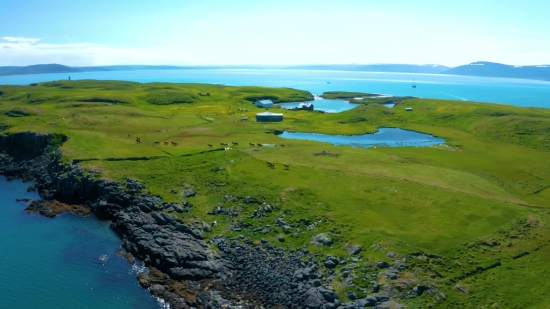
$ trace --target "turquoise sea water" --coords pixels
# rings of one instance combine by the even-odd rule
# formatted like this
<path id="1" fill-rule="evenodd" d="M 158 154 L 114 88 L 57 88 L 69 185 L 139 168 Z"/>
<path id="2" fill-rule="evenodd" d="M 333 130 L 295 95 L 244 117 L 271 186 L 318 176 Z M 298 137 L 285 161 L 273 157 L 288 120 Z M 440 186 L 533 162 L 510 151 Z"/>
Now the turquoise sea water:
<path id="1" fill-rule="evenodd" d="M 379 147 L 392 147 L 415 146 L 427 146 L 445 143 L 444 139 L 427 134 L 396 128 L 380 128 L 375 134 L 351 135 L 333 135 L 313 133 L 291 132 L 284 132 L 277 136 L 288 139 L 309 140 L 330 143 L 339 146 L 346 146 L 366 148 Z"/>
<path id="2" fill-rule="evenodd" d="M 141 82 L 173 82 L 212 83 L 232 85 L 252 85 L 282 87 L 289 87 L 306 90 L 316 95 L 326 91 L 354 91 L 387 94 L 392 95 L 472 101 L 501 103 L 522 106 L 550 108 L 550 82 L 533 80 L 460 76 L 433 74 L 387 73 L 337 71 L 276 70 L 185 70 L 94 72 L 70 73 L 71 79 L 125 80 Z M 35 82 L 67 79 L 69 74 L 39 74 L 35 75 L 0 76 L 0 84 L 11 84 L 24 85 Z M 418 86 L 414 90 L 411 85 L 414 78 Z"/>
<path id="3" fill-rule="evenodd" d="M 67 308 L 92 309 L 144 309 L 159 308 L 159 304 L 148 292 L 139 286 L 135 277 L 138 268 L 130 266 L 126 260 L 116 255 L 116 251 L 120 246 L 120 240 L 109 228 L 108 222 L 100 221 L 93 217 L 80 217 L 72 215 L 63 215 L 50 219 L 34 214 L 24 213 L 25 202 L 15 202 L 16 198 L 39 198 L 36 193 L 27 193 L 26 189 L 31 183 L 23 183 L 19 180 L 8 182 L 5 177 L 0 176 L 0 273 L 3 277 L 0 281 L 0 308 L 28 308 L 57 309 Z M 98 259 L 103 254 L 108 258 L 105 262 Z"/>
<path id="4" fill-rule="evenodd" d="M 352 104 L 347 101 L 343 100 L 335 100 L 320 99 L 316 100 L 307 102 L 314 105 L 314 109 L 323 111 L 331 113 L 336 113 L 348 110 L 353 108 L 357 106 L 357 104 Z M 296 108 L 301 102 L 292 102 L 294 103 L 289 103 L 277 104 L 286 109 Z"/>

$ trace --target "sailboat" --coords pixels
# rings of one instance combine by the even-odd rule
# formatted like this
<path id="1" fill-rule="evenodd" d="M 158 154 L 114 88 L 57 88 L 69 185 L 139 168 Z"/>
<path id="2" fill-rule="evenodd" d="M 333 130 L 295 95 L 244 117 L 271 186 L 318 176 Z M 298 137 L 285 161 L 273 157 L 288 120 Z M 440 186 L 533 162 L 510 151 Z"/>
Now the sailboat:
<path id="1" fill-rule="evenodd" d="M 416 88 L 417 87 L 416 82 L 414 77 L 413 80 L 412 88 Z"/>

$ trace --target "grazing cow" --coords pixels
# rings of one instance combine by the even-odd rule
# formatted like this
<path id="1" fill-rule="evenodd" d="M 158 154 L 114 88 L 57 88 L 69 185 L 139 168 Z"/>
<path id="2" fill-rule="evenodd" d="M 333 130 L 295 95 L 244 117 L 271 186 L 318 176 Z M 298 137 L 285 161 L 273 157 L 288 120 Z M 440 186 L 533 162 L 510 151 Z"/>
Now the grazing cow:
<path id="1" fill-rule="evenodd" d="M 136 137 L 136 141 L 139 145 L 140 143 L 141 142 L 139 137 Z"/>
<path id="2" fill-rule="evenodd" d="M 228 146 L 228 144 L 226 143 L 220 143 L 221 146 Z"/>
<path id="3" fill-rule="evenodd" d="M 232 140 L 232 144 L 235 146 L 238 146 L 240 144 L 237 142 L 233 142 Z"/>
<path id="4" fill-rule="evenodd" d="M 163 140 L 164 145 L 168 145 L 169 143 L 170 142 L 164 141 Z"/>
<path id="5" fill-rule="evenodd" d="M 283 148 L 287 147 L 283 144 L 279 145 Z"/>
<path id="6" fill-rule="evenodd" d="M 208 145 L 210 148 L 214 146 L 212 144 L 208 144 Z"/>
<path id="7" fill-rule="evenodd" d="M 272 168 L 276 167 L 275 166 L 273 163 L 269 162 L 267 162 L 268 167 Z"/>
<path id="8" fill-rule="evenodd" d="M 212 226 L 215 226 L 213 227 L 217 226 L 217 221 L 213 221 L 212 224 Z"/>
<path id="9" fill-rule="evenodd" d="M 289 170 L 290 166 L 291 165 L 285 164 L 284 165 L 285 169 L 288 170 Z"/>
<path id="10" fill-rule="evenodd" d="M 154 145 L 160 145 L 160 142 L 154 142 Z"/>
<path id="11" fill-rule="evenodd" d="M 128 132 L 128 137 L 132 137 L 131 136 Z"/>
<path id="12" fill-rule="evenodd" d="M 170 143 L 174 146 L 178 146 L 178 143 L 174 142 L 172 142 Z"/>
<path id="13" fill-rule="evenodd" d="M 263 147 L 263 144 L 257 143 L 258 148 L 259 147 Z"/>

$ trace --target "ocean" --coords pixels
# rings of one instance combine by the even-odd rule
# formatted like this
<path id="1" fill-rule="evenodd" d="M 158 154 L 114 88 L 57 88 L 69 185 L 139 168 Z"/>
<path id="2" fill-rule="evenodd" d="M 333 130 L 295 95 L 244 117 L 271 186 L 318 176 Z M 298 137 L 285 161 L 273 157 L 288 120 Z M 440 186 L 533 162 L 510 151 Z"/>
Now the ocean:
<path id="1" fill-rule="evenodd" d="M 24 198 L 39 199 L 37 192 L 29 193 L 25 190 L 33 183 L 24 183 L 20 180 L 7 181 L 4 176 L 0 176 L 0 264 L 1 279 L 0 283 L 0 308 L 29 308 L 58 309 L 66 308 L 93 309 L 159 309 L 162 305 L 144 289 L 139 286 L 135 276 L 140 267 L 133 267 L 123 258 L 115 254 L 120 245 L 120 240 L 109 227 L 108 222 L 98 220 L 94 217 L 81 217 L 70 214 L 60 215 L 52 219 L 23 212 L 26 206 L 24 202 L 16 202 L 15 198 Z M 101 261 L 102 256 L 107 259 Z"/>
<path id="2" fill-rule="evenodd" d="M 214 83 L 239 86 L 244 85 L 251 85 L 295 88 L 309 91 L 316 95 L 328 91 L 353 91 L 375 93 L 400 96 L 410 96 L 467 101 L 500 103 L 528 107 L 539 107 L 550 108 L 550 81 L 529 80 L 525 79 L 492 78 L 435 74 L 387 73 L 344 71 L 285 70 L 213 69 L 211 70 L 170 70 L 89 72 L 64 74 L 46 74 L 7 76 L 0 76 L 0 84 L 26 85 L 31 83 L 64 79 L 68 79 L 69 75 L 73 79 L 123 80 L 142 82 Z M 416 80 L 417 88 L 412 88 L 413 80 Z"/>

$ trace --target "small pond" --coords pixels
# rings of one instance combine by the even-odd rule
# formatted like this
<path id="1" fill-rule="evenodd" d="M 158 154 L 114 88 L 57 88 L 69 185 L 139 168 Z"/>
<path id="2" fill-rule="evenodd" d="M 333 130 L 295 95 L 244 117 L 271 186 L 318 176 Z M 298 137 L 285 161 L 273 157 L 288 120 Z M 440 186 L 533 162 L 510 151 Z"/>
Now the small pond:
<path id="1" fill-rule="evenodd" d="M 313 101 L 304 102 L 300 102 L 284 103 L 279 104 L 282 108 L 289 109 L 293 108 L 298 107 L 299 104 L 304 103 L 310 103 L 314 105 L 314 110 L 320 110 L 329 113 L 336 113 L 341 112 L 352 109 L 359 104 L 352 104 L 345 100 L 329 99 L 324 99 L 320 98 Z"/>
<path id="2" fill-rule="evenodd" d="M 333 135 L 313 133 L 289 132 L 284 132 L 278 135 L 279 137 L 289 139 L 309 140 L 330 143 L 339 146 L 345 145 L 353 147 L 367 148 L 380 147 L 393 147 L 416 146 L 427 146 L 439 144 L 443 144 L 446 140 L 428 134 L 396 128 L 381 128 L 373 134 L 353 135 Z"/>

